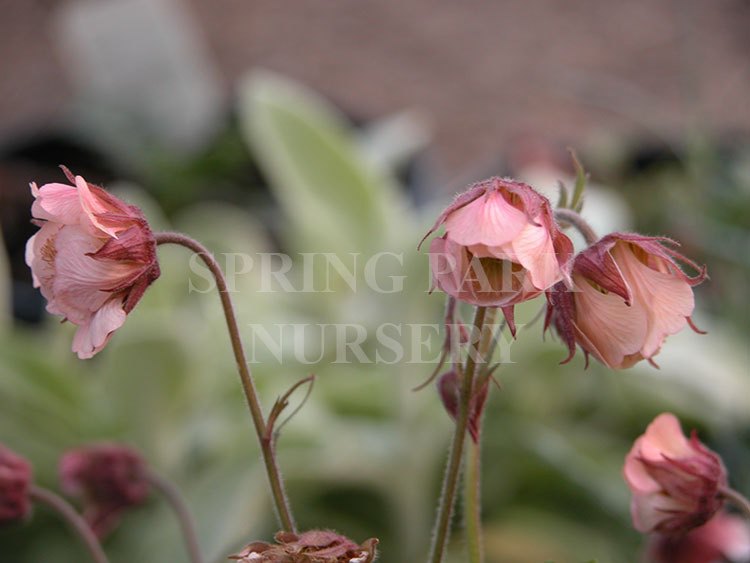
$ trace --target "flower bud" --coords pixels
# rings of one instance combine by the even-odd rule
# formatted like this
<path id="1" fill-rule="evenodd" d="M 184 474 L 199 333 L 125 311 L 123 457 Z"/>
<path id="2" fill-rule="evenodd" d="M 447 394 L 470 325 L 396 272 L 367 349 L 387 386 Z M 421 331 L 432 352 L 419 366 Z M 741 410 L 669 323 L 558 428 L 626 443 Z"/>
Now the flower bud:
<path id="1" fill-rule="evenodd" d="M 129 448 L 114 444 L 99 444 L 72 450 L 64 454 L 60 461 L 59 470 L 62 490 L 67 494 L 82 499 L 84 510 L 84 517 L 98 537 L 104 537 L 117 526 L 123 512 L 132 507 L 142 504 L 150 493 L 150 485 L 146 476 L 146 466 L 139 454 Z"/>
<path id="2" fill-rule="evenodd" d="M 29 513 L 31 504 L 29 494 L 31 485 L 32 473 L 30 464 L 24 459 L 17 455 L 9 449 L 0 444 L 0 525 L 24 519 Z"/>
<path id="3" fill-rule="evenodd" d="M 32 182 L 31 189 L 35 199 L 31 209 L 34 222 L 42 228 L 26 242 L 26 263 L 31 268 L 34 286 L 39 287 L 48 304 L 47 311 L 60 316 L 78 326 L 72 348 L 81 359 L 90 358 L 104 347 L 115 330 L 122 326 L 128 313 L 133 309 L 151 283 L 158 278 L 160 272 L 156 257 L 156 242 L 142 212 L 109 194 L 101 188 L 88 183 L 80 176 L 73 176 L 67 169 L 63 169 L 72 185 L 52 183 L 39 187 Z"/>
<path id="4" fill-rule="evenodd" d="M 651 539 L 648 550 L 650 560 L 656 563 L 715 563 L 721 561 L 746 562 L 750 560 L 750 529 L 743 518 L 725 513 L 718 513 L 706 523 L 684 534 L 674 535 L 666 535 L 656 534 Z"/>
<path id="5" fill-rule="evenodd" d="M 461 382 L 459 374 L 456 370 L 452 370 L 440 376 L 437 382 L 437 387 L 441 400 L 446 411 L 453 420 L 457 418 L 461 392 Z M 489 379 L 482 384 L 481 388 L 473 390 L 472 396 L 470 400 L 470 410 L 468 422 L 468 430 L 474 442 L 478 444 L 481 418 L 487 398 L 489 389 Z"/>
<path id="6" fill-rule="evenodd" d="M 635 528 L 644 533 L 655 532 L 674 535 L 686 532 L 705 523 L 721 508 L 723 502 L 719 490 L 727 485 L 727 474 L 720 457 L 700 443 L 694 430 L 689 441 L 683 434 L 679 422 L 675 416 L 669 413 L 662 413 L 650 424 L 645 433 L 636 440 L 626 459 L 624 467 L 624 477 L 632 493 L 631 514 Z"/>

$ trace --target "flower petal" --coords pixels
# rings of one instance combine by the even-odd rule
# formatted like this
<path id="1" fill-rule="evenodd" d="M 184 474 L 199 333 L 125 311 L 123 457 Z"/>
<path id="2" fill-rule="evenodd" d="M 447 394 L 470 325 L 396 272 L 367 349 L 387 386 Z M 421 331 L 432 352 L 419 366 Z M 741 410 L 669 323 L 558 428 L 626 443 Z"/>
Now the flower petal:
<path id="1" fill-rule="evenodd" d="M 646 312 L 648 328 L 640 350 L 644 358 L 650 358 L 657 353 L 665 338 L 682 330 L 687 324 L 687 318 L 692 314 L 694 307 L 694 298 L 691 286 L 679 276 L 654 270 L 639 260 L 627 243 L 617 243 L 611 252 L 613 256 L 628 282 L 634 294 L 634 299 L 640 302 L 642 309 Z"/>
<path id="2" fill-rule="evenodd" d="M 574 273 L 574 299 L 576 306 L 576 320 L 577 336 L 583 340 L 582 346 L 610 368 L 619 368 L 626 367 L 626 357 L 639 351 L 646 335 L 647 327 L 646 313 L 637 303 L 628 307 L 620 297 L 612 293 L 602 293 L 596 289 L 582 276 Z"/>
<path id="3" fill-rule="evenodd" d="M 499 246 L 512 241 L 528 223 L 525 213 L 508 203 L 499 191 L 494 190 L 455 211 L 446 218 L 445 222 L 448 238 L 456 243 L 467 247 L 478 244 L 490 246 Z"/>
<path id="4" fill-rule="evenodd" d="M 88 223 L 103 233 L 117 239 L 117 234 L 119 229 L 112 225 L 108 225 L 97 216 L 112 212 L 94 193 L 89 187 L 87 182 L 80 176 L 76 176 L 76 183 L 80 204 L 85 213 L 86 218 Z"/>
<path id="5" fill-rule="evenodd" d="M 36 188 L 36 184 L 32 184 L 32 193 L 36 192 L 34 201 L 32 205 L 31 212 L 34 218 L 50 221 L 67 225 L 75 225 L 79 223 L 83 210 L 80 203 L 78 193 L 75 187 L 58 183 L 44 184 L 41 188 Z"/>
<path id="6" fill-rule="evenodd" d="M 547 229 L 542 226 L 527 224 L 511 244 L 518 262 L 529 271 L 533 285 L 540 290 L 546 290 L 562 279 L 562 274 L 551 238 Z"/>
<path id="7" fill-rule="evenodd" d="M 113 298 L 108 301 L 93 314 L 88 322 L 80 325 L 74 337 L 72 348 L 73 352 L 77 353 L 80 359 L 86 359 L 90 358 L 104 347 L 112 333 L 123 325 L 127 316 L 122 307 L 121 300 L 117 298 Z"/>

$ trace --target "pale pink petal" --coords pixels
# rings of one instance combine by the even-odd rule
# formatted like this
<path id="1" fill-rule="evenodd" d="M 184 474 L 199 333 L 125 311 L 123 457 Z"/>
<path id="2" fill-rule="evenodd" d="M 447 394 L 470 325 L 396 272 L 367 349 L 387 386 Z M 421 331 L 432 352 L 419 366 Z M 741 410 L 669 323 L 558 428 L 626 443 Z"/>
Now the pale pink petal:
<path id="1" fill-rule="evenodd" d="M 55 274 L 54 262 L 57 252 L 55 244 L 57 235 L 61 228 L 59 224 L 50 222 L 46 222 L 39 231 L 28 240 L 26 247 L 25 256 L 27 265 L 31 268 L 34 287 L 41 287 L 43 295 L 48 299 L 51 292 L 52 281 Z"/>
<path id="2" fill-rule="evenodd" d="M 87 182 L 80 176 L 76 176 L 76 183 L 80 204 L 85 212 L 85 218 L 82 222 L 84 225 L 88 223 L 100 231 L 114 238 L 117 238 L 117 234 L 120 229 L 107 224 L 97 216 L 106 213 L 110 211 L 104 203 L 98 199 L 96 195 L 90 190 Z"/>
<path id="3" fill-rule="evenodd" d="M 681 278 L 672 274 L 655 271 L 641 262 L 625 243 L 618 243 L 612 250 L 612 254 L 629 283 L 634 295 L 634 301 L 638 301 L 647 313 L 648 328 L 640 350 L 644 357 L 649 358 L 657 353 L 666 337 L 682 330 L 687 325 L 687 318 L 692 314 L 694 307 L 694 298 L 692 288 Z"/>
<path id="4" fill-rule="evenodd" d="M 103 240 L 91 236 L 83 227 L 68 226 L 59 231 L 56 240 L 55 273 L 52 285 L 52 299 L 47 298 L 73 322 L 77 324 L 83 323 L 91 313 L 103 305 L 111 296 L 110 290 L 118 287 L 124 282 L 132 278 L 134 274 L 142 269 L 141 265 L 130 262 L 102 261 L 85 255 L 98 250 Z"/>
<path id="5" fill-rule="evenodd" d="M 112 333 L 123 325 L 127 316 L 119 299 L 111 299 L 93 314 L 87 323 L 81 324 L 77 330 L 73 341 L 72 350 L 77 353 L 80 359 L 86 359 L 90 358 L 104 347 Z"/>
<path id="6" fill-rule="evenodd" d="M 745 561 L 750 560 L 750 529 L 747 523 L 743 518 L 726 514 L 718 514 L 703 527 L 707 536 L 706 540 L 722 550 L 724 555 L 732 561 Z"/>
<path id="7" fill-rule="evenodd" d="M 36 198 L 32 205 L 31 214 L 36 218 L 68 225 L 78 224 L 83 211 L 79 199 L 78 193 L 75 187 L 68 185 L 56 183 L 52 183 L 44 185 L 36 191 Z M 35 183 L 31 189 L 34 194 Z"/>
<path id="8" fill-rule="evenodd" d="M 575 327 L 579 336 L 593 348 L 583 345 L 591 353 L 610 368 L 618 368 L 623 366 L 627 356 L 637 353 L 645 337 L 647 326 L 646 314 L 641 307 L 635 305 L 627 306 L 619 296 L 611 293 L 601 293 L 582 277 L 574 274 L 574 298 L 577 310 Z"/>
<path id="9" fill-rule="evenodd" d="M 530 272 L 531 281 L 536 288 L 546 290 L 562 279 L 562 274 L 549 232 L 542 226 L 527 224 L 515 239 L 511 242 L 512 248 L 518 262 Z"/>
<path id="10" fill-rule="evenodd" d="M 665 456 L 674 459 L 678 459 L 693 456 L 695 452 L 684 434 L 678 419 L 672 413 L 662 413 L 649 424 L 643 438 L 641 445 L 641 455 L 648 460 L 657 461 L 662 461 Z"/>
<path id="11" fill-rule="evenodd" d="M 641 459 L 641 446 L 646 437 L 642 436 L 636 440 L 631 450 L 626 457 L 623 472 L 624 477 L 628 485 L 634 493 L 645 494 L 650 494 L 658 492 L 661 488 L 658 482 L 651 477 Z"/>
<path id="12" fill-rule="evenodd" d="M 38 288 L 40 284 L 39 280 L 35 272 L 33 267 L 36 257 L 36 253 L 34 247 L 36 238 L 39 233 L 36 233 L 30 237 L 26 244 L 25 251 L 25 262 L 31 270 L 33 283 L 33 287 Z"/>
<path id="13" fill-rule="evenodd" d="M 637 530 L 643 533 L 649 533 L 659 526 L 663 521 L 671 516 L 670 512 L 674 511 L 678 512 L 690 509 L 677 501 L 673 498 L 664 494 L 659 494 L 639 495 L 635 494 L 632 499 L 631 504 L 631 515 L 634 526 Z"/>
<path id="14" fill-rule="evenodd" d="M 497 191 L 491 191 L 452 213 L 445 220 L 446 231 L 449 239 L 461 245 L 469 247 L 478 244 L 489 246 L 500 246 L 514 239 L 528 222 L 525 213 L 514 207 Z"/>

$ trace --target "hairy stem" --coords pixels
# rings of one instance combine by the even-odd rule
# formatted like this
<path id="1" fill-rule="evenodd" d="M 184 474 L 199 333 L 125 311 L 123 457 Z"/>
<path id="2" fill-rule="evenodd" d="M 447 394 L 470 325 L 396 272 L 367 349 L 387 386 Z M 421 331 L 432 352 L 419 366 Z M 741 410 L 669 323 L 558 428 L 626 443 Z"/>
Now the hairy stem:
<path id="1" fill-rule="evenodd" d="M 563 226 L 568 225 L 573 226 L 584 238 L 587 245 L 593 245 L 599 238 L 590 225 L 584 220 L 582 216 L 572 209 L 562 208 L 557 208 L 554 212 L 556 220 L 563 224 Z"/>
<path id="2" fill-rule="evenodd" d="M 178 519 L 186 547 L 191 563 L 203 563 L 204 559 L 202 555 L 198 541 L 196 529 L 194 520 L 180 492 L 174 484 L 153 472 L 147 471 L 145 477 L 155 490 L 162 495 L 175 513 Z"/>
<path id="3" fill-rule="evenodd" d="M 261 450 L 275 506 L 282 528 L 286 531 L 296 532 L 294 521 L 284 487 L 280 471 L 276 460 L 273 441 L 267 435 L 263 413 L 245 355 L 234 310 L 224 275 L 218 263 L 204 246 L 191 238 L 179 233 L 166 232 L 155 234 L 157 244 L 176 244 L 188 248 L 200 257 L 212 273 L 216 281 L 238 370 Z"/>
<path id="4" fill-rule="evenodd" d="M 720 495 L 740 509 L 746 517 L 750 519 L 750 501 L 743 495 L 737 491 L 728 487 L 722 487 L 720 490 Z"/>
<path id="5" fill-rule="evenodd" d="M 84 545 L 92 560 L 96 563 L 108 563 L 108 560 L 97 538 L 87 523 L 66 500 L 51 491 L 33 485 L 30 490 L 30 498 L 35 502 L 45 505 L 53 510 L 66 521 L 72 530 L 79 538 Z"/>
<path id="6" fill-rule="evenodd" d="M 465 522 L 467 540 L 468 558 L 469 563 L 483 563 L 483 549 L 481 515 L 481 441 L 470 440 L 466 454 L 466 468 L 464 477 L 465 485 L 465 496 L 464 500 Z M 481 438 L 481 431 L 479 437 Z"/>
<path id="7" fill-rule="evenodd" d="M 473 386 L 473 382 L 479 355 L 480 340 L 484 340 L 481 336 L 472 339 L 471 349 L 468 354 L 461 384 L 460 406 L 457 416 L 455 429 L 450 449 L 448 464 L 445 473 L 441 497 L 437 514 L 431 553 L 429 561 L 433 563 L 440 563 L 443 559 L 446 550 L 450 529 L 451 518 L 453 513 L 460 470 L 470 411 L 470 403 Z M 487 308 L 483 307 L 477 307 L 474 319 L 474 335 L 482 335 Z"/>

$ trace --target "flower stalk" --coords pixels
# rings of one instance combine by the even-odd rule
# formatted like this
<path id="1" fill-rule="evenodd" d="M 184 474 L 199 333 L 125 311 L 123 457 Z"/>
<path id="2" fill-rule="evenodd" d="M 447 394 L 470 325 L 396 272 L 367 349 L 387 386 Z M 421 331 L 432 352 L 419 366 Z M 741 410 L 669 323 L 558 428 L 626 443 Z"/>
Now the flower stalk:
<path id="1" fill-rule="evenodd" d="M 734 489 L 727 487 L 720 487 L 719 492 L 720 496 L 732 504 L 739 509 L 740 509 L 746 518 L 750 519 L 750 501 L 743 495 Z"/>
<path id="2" fill-rule="evenodd" d="M 53 510 L 66 521 L 72 530 L 79 538 L 83 544 L 91 558 L 96 563 L 108 563 L 108 560 L 97 538 L 92 530 L 86 522 L 67 501 L 51 491 L 37 486 L 32 486 L 29 491 L 30 498 L 35 502 L 45 505 Z"/>
<path id="3" fill-rule="evenodd" d="M 204 559 L 202 555 L 198 540 L 195 523 L 182 495 L 175 485 L 152 471 L 147 470 L 144 476 L 153 488 L 163 496 L 174 512 L 178 519 L 186 547 L 191 563 L 204 563 Z"/>
<path id="4" fill-rule="evenodd" d="M 281 474 L 276 460 L 273 439 L 268 434 L 261 406 L 248 365 L 241 339 L 234 309 L 229 293 L 225 277 L 218 263 L 203 245 L 182 233 L 163 232 L 155 234 L 157 245 L 176 244 L 189 249 L 199 256 L 212 273 L 216 281 L 239 374 L 256 433 L 261 449 L 274 503 L 281 526 L 286 531 L 295 533 L 296 529 L 289 502 L 284 489 Z"/>
<path id="5" fill-rule="evenodd" d="M 590 225 L 579 213 L 572 209 L 562 208 L 557 208 L 554 212 L 555 219 L 560 222 L 562 227 L 573 226 L 583 237 L 587 245 L 593 245 L 599 238 L 596 233 Z"/>
<path id="6" fill-rule="evenodd" d="M 476 307 L 473 327 L 474 335 L 478 335 L 472 339 L 471 348 L 468 353 L 461 380 L 460 400 L 455 429 L 450 449 L 448 465 L 446 471 L 437 515 L 432 548 L 429 562 L 434 563 L 440 563 L 443 559 L 446 550 L 450 528 L 450 524 L 455 502 L 459 476 L 470 415 L 472 393 L 474 389 L 474 378 L 477 371 L 477 366 L 482 362 L 491 341 L 491 331 L 484 330 L 487 313 L 489 309 L 485 307 Z"/>

